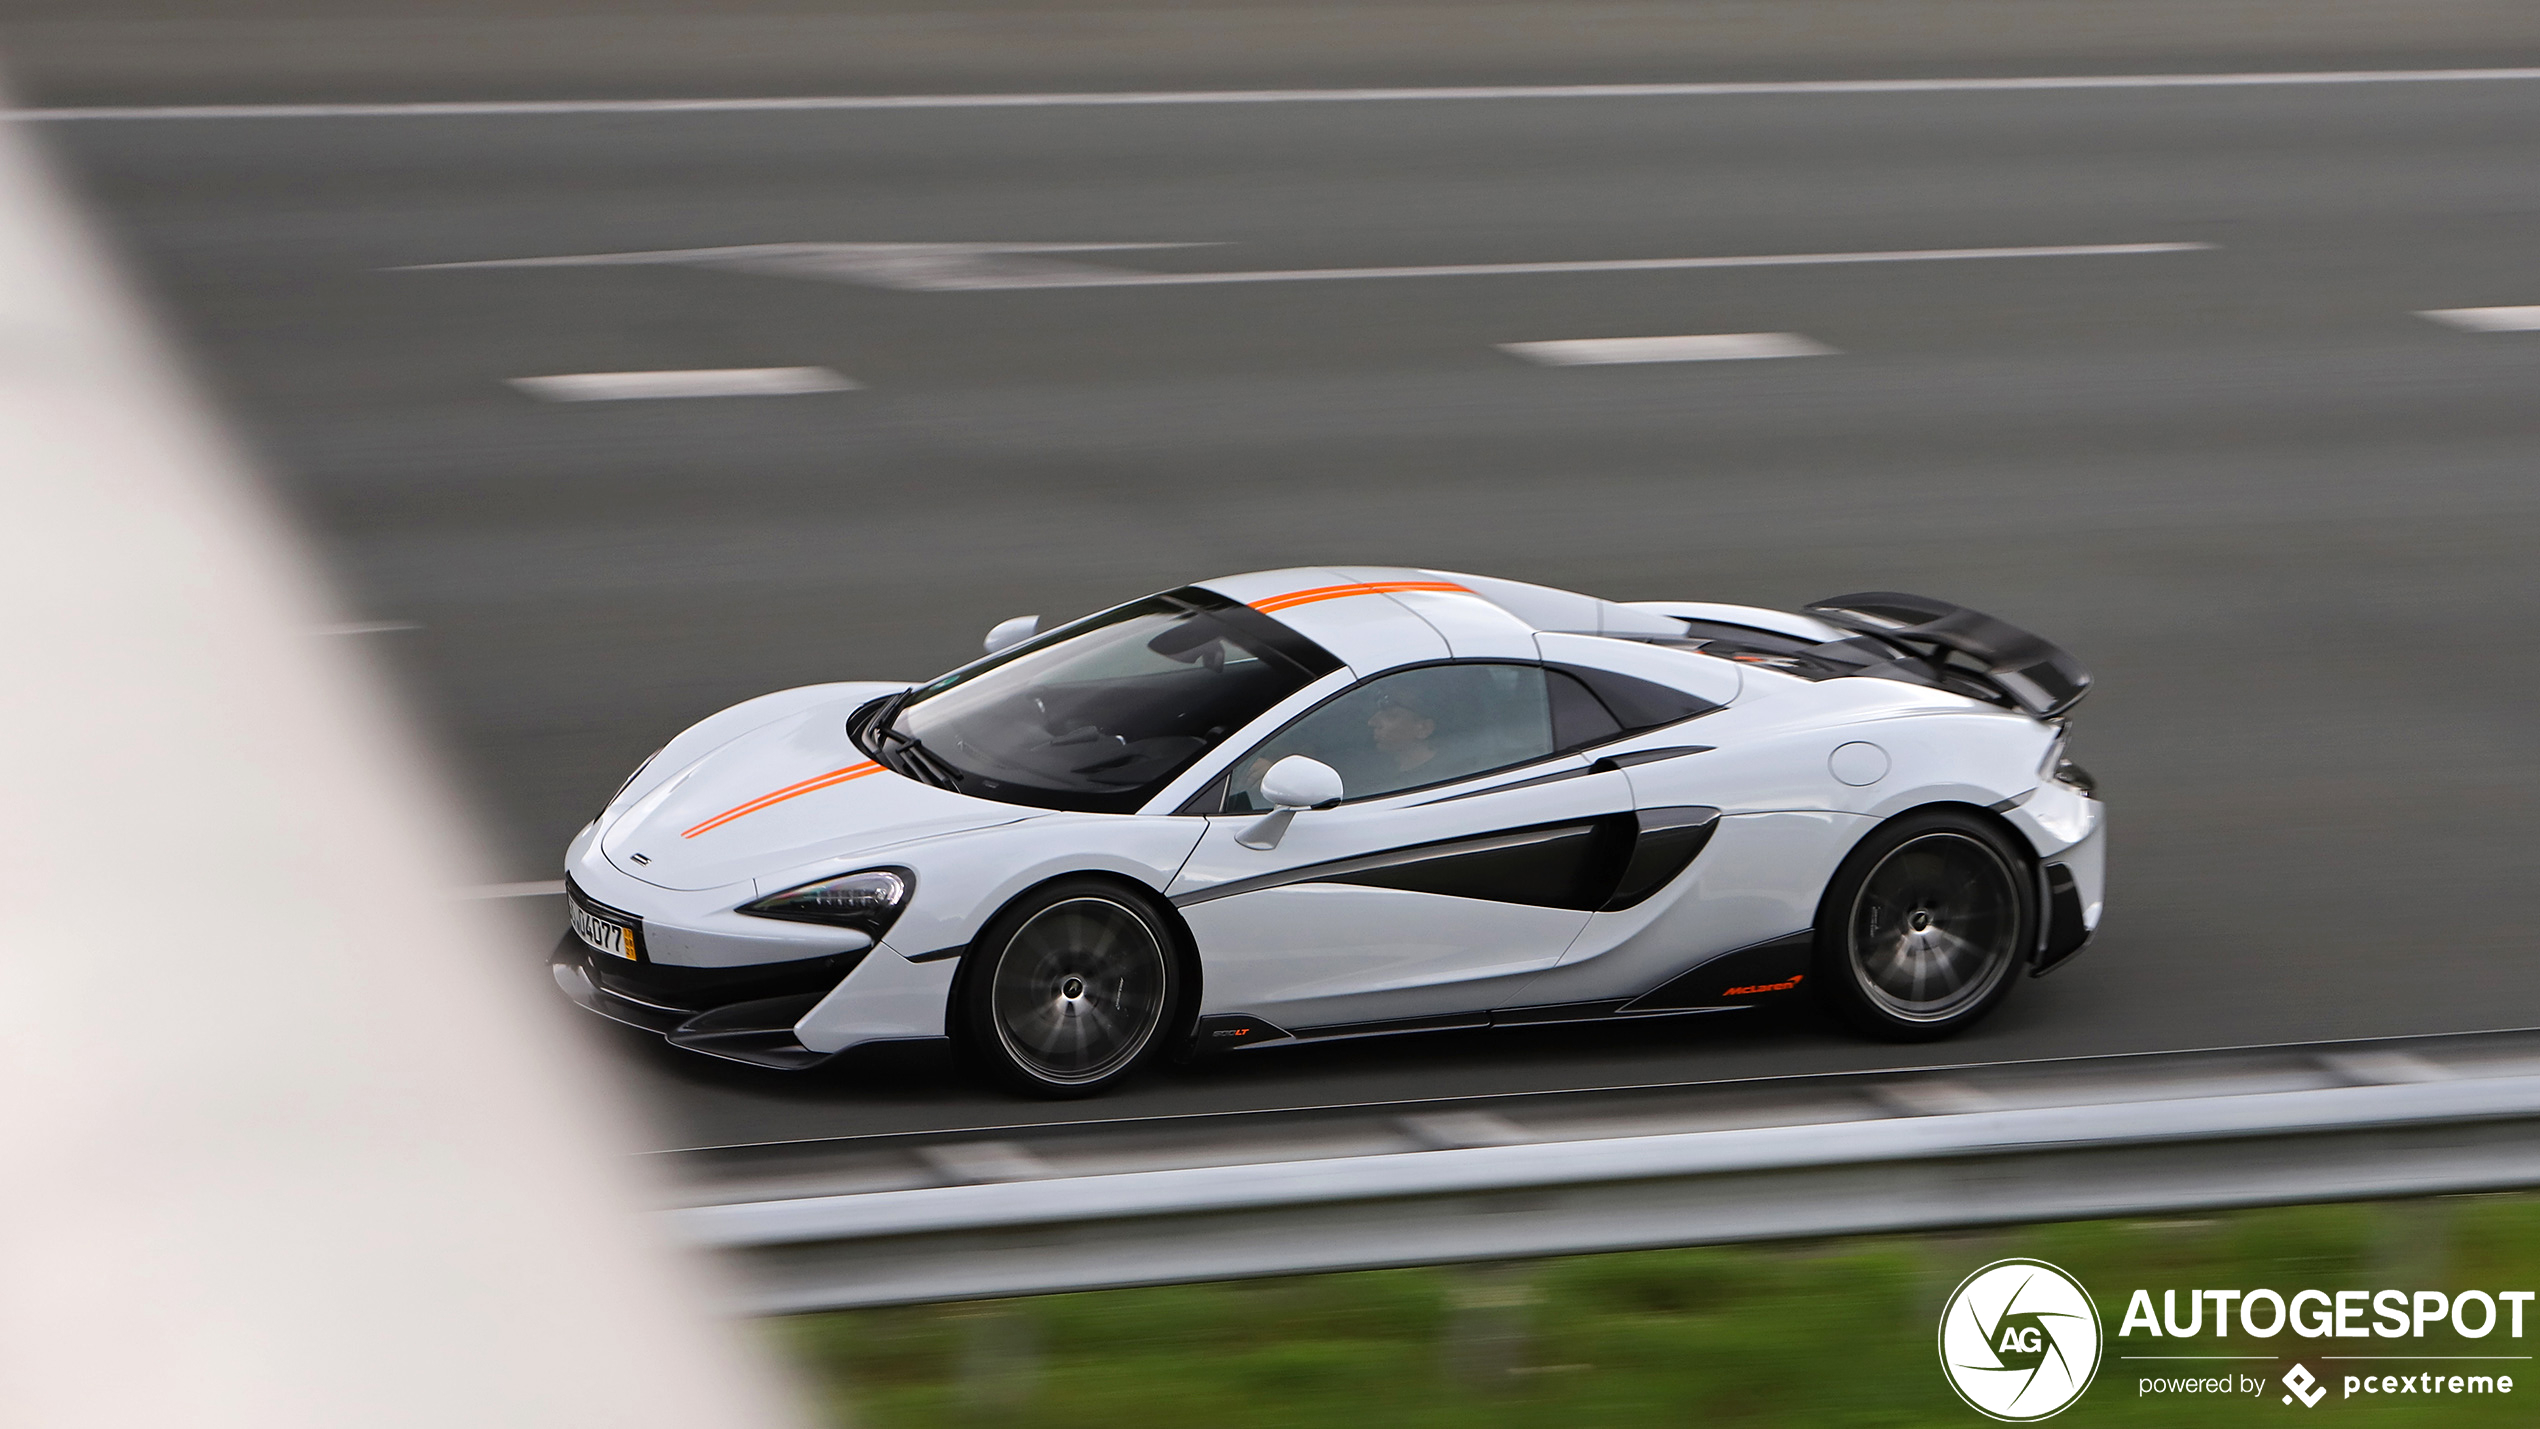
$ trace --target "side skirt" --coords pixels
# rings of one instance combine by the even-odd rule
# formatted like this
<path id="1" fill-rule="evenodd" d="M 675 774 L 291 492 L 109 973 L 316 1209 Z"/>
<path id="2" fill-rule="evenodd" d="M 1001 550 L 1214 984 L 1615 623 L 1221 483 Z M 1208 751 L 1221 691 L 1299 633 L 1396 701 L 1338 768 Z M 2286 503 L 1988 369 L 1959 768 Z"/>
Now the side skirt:
<path id="1" fill-rule="evenodd" d="M 1813 957 L 1814 932 L 1802 931 L 1721 954 L 1679 975 L 1652 991 L 1628 1002 L 1626 1012 L 1678 1010 L 1724 1005 L 1751 1005 L 1754 998 L 1797 990 L 1803 983 Z"/>
<path id="2" fill-rule="evenodd" d="M 1799 932 L 1721 954 L 1637 997 L 1285 1029 L 1248 1013 L 1202 1017 L 1194 1037 L 1193 1052 L 1206 1054 L 1423 1032 L 1574 1023 L 1743 1011 L 1772 994 L 1795 991 L 1803 985 L 1815 942 L 1812 932 Z"/>

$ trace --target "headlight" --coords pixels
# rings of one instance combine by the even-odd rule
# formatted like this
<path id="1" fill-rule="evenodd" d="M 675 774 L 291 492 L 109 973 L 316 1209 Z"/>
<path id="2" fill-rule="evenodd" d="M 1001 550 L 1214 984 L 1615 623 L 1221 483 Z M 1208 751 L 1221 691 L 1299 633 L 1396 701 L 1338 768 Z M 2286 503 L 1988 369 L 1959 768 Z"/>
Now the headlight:
<path id="1" fill-rule="evenodd" d="M 878 941 L 906 903 L 913 886 L 913 876 L 906 870 L 878 868 L 810 883 L 742 905 L 738 911 L 749 915 L 843 927 L 865 932 Z"/>

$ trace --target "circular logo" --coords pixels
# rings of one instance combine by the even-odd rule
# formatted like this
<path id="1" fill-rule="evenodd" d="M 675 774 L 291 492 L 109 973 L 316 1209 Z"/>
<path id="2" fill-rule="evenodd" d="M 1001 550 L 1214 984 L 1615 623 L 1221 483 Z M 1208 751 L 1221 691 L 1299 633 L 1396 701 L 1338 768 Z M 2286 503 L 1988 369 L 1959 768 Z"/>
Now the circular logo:
<path id="1" fill-rule="evenodd" d="M 2046 1419 L 2077 1401 L 2093 1379 L 2102 1353 L 2101 1328 L 2093 1302 L 2077 1281 L 2056 1266 L 2037 1260 L 2007 1259 L 1980 1268 L 1957 1287 L 1942 1312 L 1938 1350 L 1947 1379 L 1969 1406 L 1993 1419 L 2016 1422 Z"/>

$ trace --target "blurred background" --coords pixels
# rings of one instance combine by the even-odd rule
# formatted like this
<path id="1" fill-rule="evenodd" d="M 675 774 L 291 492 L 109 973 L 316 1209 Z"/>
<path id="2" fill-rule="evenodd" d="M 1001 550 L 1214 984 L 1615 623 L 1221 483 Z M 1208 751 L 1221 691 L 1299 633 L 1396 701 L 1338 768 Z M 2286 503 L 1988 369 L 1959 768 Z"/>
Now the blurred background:
<path id="1" fill-rule="evenodd" d="M 561 847 L 637 761 L 687 722 L 754 693 L 827 679 L 923 677 L 965 660 L 1006 616 L 1063 618 L 1206 575 L 1308 562 L 1433 565 L 1597 592 L 1789 606 L 1850 589 L 1921 590 L 1996 613 L 2071 648 L 2099 677 L 2075 738 L 2114 812 L 2111 914 L 2095 947 L 1929 1061 L 1999 1060 L 2475 1030 L 2534 1022 L 2531 635 L 2540 614 L 2540 334 L 2444 313 L 2540 305 L 2540 80 L 2001 89 L 889 109 L 608 107 L 623 100 L 2426 70 L 2540 65 L 2540 9 L 2512 0 L 2025 0 L 1368 0 L 1347 4 L 817 0 L 5 0 L 0 49 L 31 125 L 171 324 L 361 617 L 339 634 L 392 671 L 492 828 L 503 895 L 553 918 Z M 1160 1074 L 1103 1105 L 1119 1116 L 1837 1071 L 1897 1061 L 1792 1011 L 1738 1025 L 1461 1034 Z M 607 1044 L 661 1148 L 997 1125 L 1066 1114 L 980 1093 L 919 1052 L 782 1080 L 629 1040 Z M 1527 360 L 1512 343 L 1787 333 L 1776 357 L 1568 367 Z M 556 375 L 799 369 L 759 395 L 659 397 L 531 382 Z M 1625 260 L 1818 255 L 1845 262 L 1633 270 Z M 1083 284 L 1087 271 L 1193 275 L 1177 285 Z M 480 113 L 385 114 L 364 105 L 489 101 Z M 749 245 L 866 245 L 734 256 Z"/>

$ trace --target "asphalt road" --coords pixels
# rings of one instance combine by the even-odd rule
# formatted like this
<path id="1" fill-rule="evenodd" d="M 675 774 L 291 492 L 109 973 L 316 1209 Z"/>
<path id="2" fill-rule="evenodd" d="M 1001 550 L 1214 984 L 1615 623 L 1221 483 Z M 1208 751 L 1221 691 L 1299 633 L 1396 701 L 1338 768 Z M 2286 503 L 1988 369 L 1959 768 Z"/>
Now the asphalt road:
<path id="1" fill-rule="evenodd" d="M 1003 616 L 1065 616 L 1208 574 L 1305 562 L 1409 562 L 1603 592 L 1786 605 L 1863 587 L 1923 590 L 1992 611 L 2066 643 L 2099 674 L 2075 741 L 2114 808 L 2111 914 L 2095 949 L 1951 1045 L 1903 1050 L 1850 1042 L 1803 1012 L 1310 1048 L 1158 1076 L 1098 1104 L 1041 1108 L 973 1090 L 923 1052 L 875 1056 L 788 1080 L 610 1038 L 670 1145 L 2522 1026 L 2540 1022 L 2531 903 L 2540 579 L 2540 333 L 2461 333 L 2419 311 L 2540 302 L 2540 83 L 814 113 L 70 122 L 43 126 L 368 619 L 421 627 L 358 637 L 392 665 L 479 800 L 509 878 L 552 879 L 560 847 L 635 761 L 683 723 L 750 694 L 820 679 L 923 676 L 963 660 Z M 669 264 L 401 271 L 412 265 L 792 242 L 1207 244 L 1071 256 L 1110 268 L 1193 273 L 2143 243 L 2211 244 L 2195 251 L 1693 270 L 944 292 Z M 21 92 L 41 104 L 433 96 L 428 75 L 326 95 L 306 75 L 102 69 L 54 28 L 19 51 Z M 827 395 L 556 404 L 505 385 L 540 374 L 806 365 L 861 384 Z M 1571 337 L 1796 332 L 1835 352 L 1785 360 L 1548 369 L 1497 345 Z M 2318 34 L 2269 64 L 2263 27 L 2223 42 L 1917 58 L 1920 73 L 2304 67 Z M 1702 77 L 1719 67 L 1560 54 L 1549 75 L 1497 53 L 1455 71 L 1459 82 Z M 935 90 L 1049 88 L 1001 34 L 967 87 L 952 61 L 904 72 Z M 2451 63 L 2540 63 L 2534 36 L 2461 24 L 2434 37 Z M 1803 34 L 1731 66 L 1797 80 L 1866 66 L 1845 48 L 1814 71 Z M 1260 70 L 1203 55 L 1129 76 L 1190 89 L 1261 81 Z M 510 51 L 500 86 L 449 69 L 442 96 L 532 92 L 535 66 Z M 582 64 L 557 92 L 643 92 Z M 748 93 L 814 92 L 791 71 Z"/>

